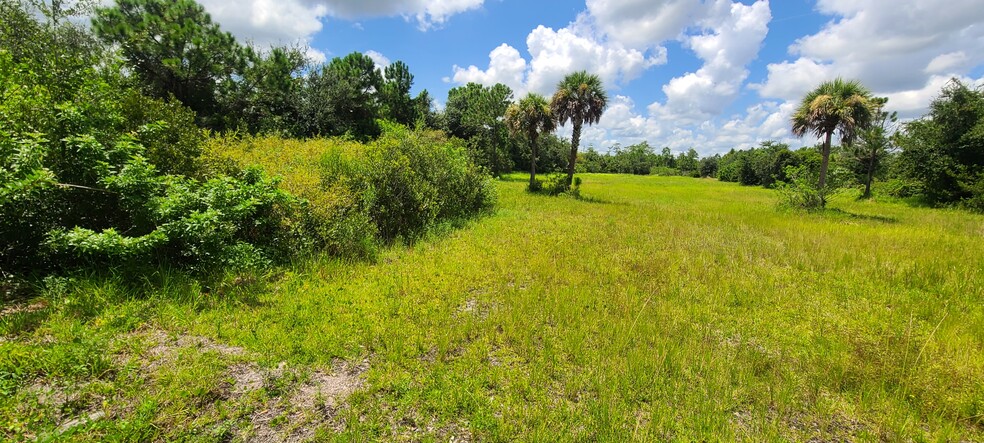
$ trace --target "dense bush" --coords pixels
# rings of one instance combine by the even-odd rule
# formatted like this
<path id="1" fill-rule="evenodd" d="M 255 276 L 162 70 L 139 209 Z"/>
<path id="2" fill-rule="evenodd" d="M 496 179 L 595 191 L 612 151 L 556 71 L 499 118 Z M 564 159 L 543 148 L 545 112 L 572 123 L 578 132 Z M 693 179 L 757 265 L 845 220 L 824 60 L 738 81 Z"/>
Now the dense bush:
<path id="1" fill-rule="evenodd" d="M 116 42 L 129 64 L 150 57 L 140 71 L 124 65 L 72 20 L 47 20 L 21 2 L 0 0 L 0 150 L 0 267 L 4 275 L 154 263 L 199 271 L 233 267 L 258 267 L 308 251 L 325 250 L 334 254 L 372 255 L 380 239 L 416 238 L 437 224 L 461 219 L 492 205 L 494 194 L 489 178 L 469 161 L 462 143 L 450 142 L 440 133 L 374 121 L 375 109 L 368 115 L 371 126 L 386 130 L 380 139 L 365 145 L 347 140 L 338 140 L 337 149 L 318 149 L 312 161 L 286 173 L 284 183 L 237 157 L 221 156 L 223 137 L 203 148 L 206 135 L 195 123 L 290 133 L 311 127 L 297 121 L 312 105 L 324 112 L 327 102 L 297 102 L 305 80 L 293 76 L 303 63 L 295 51 L 273 49 L 268 56 L 258 56 L 210 23 L 200 6 L 191 1 L 129 0 L 111 8 L 98 9 L 95 27 L 106 41 Z M 405 120 L 417 115 L 403 108 L 417 105 L 408 96 L 412 77 L 402 64 L 377 83 L 357 83 L 343 93 L 385 91 L 384 112 Z M 379 73 L 368 58 L 352 56 L 334 61 L 325 69 L 338 79 L 377 78 Z M 159 16 L 175 12 L 205 19 L 186 27 L 164 27 Z M 222 54 L 215 60 L 203 60 L 201 48 L 191 49 L 185 43 L 202 39 Z M 325 132 L 368 135 L 327 118 Z M 281 157 L 260 163 L 279 175 L 286 168 Z M 228 56 L 244 66 L 215 66 Z M 173 88 L 186 89 L 187 96 L 174 94 Z M 376 107 L 373 95 L 360 97 Z M 188 104 L 204 110 L 197 117 Z M 346 100 L 329 93 L 326 100 Z M 53 3 L 50 14 L 62 14 Z M 148 98 L 143 91 L 166 98 Z M 285 156 L 277 145 L 275 156 Z"/>
<path id="2" fill-rule="evenodd" d="M 448 141 L 437 132 L 413 131 L 394 124 L 386 124 L 383 136 L 367 146 L 361 167 L 351 168 L 355 175 L 347 176 L 336 170 L 325 170 L 325 181 L 346 180 L 356 192 L 367 196 L 364 202 L 383 239 L 393 239 L 397 237 L 415 238 L 440 221 L 461 219 L 491 206 L 494 201 L 494 187 L 485 174 L 470 162 L 463 147 Z"/>
<path id="3" fill-rule="evenodd" d="M 974 209 L 981 208 L 980 201 L 984 200 L 984 89 L 974 89 L 955 80 L 947 85 L 931 105 L 928 117 L 906 123 L 904 133 L 898 140 L 902 150 L 895 165 L 896 172 L 909 182 L 917 184 L 930 203 L 939 204 L 961 203 Z"/>
<path id="4" fill-rule="evenodd" d="M 662 166 L 655 166 L 650 169 L 650 175 L 661 176 L 678 176 L 682 174 L 679 169 Z"/>
<path id="5" fill-rule="evenodd" d="M 305 232 L 320 247 L 339 254 L 371 255 L 376 249 L 379 240 L 388 241 L 398 238 L 413 240 L 438 224 L 457 221 L 490 208 L 495 198 L 493 183 L 486 173 L 470 162 L 460 140 L 447 138 L 439 132 L 423 129 L 411 130 L 396 124 L 381 123 L 382 135 L 376 140 L 365 144 L 345 139 L 286 140 L 276 137 L 217 138 L 211 141 L 207 150 L 210 165 L 259 165 L 273 174 L 283 177 L 280 188 L 308 201 L 308 213 L 304 226 Z"/>
<path id="6" fill-rule="evenodd" d="M 532 186 L 527 185 L 527 190 L 531 192 L 544 194 L 552 196 L 557 196 L 565 193 L 575 197 L 580 197 L 580 187 L 583 180 L 579 177 L 575 177 L 571 185 L 567 185 L 567 178 L 566 174 L 560 173 L 553 173 L 546 176 L 546 181 L 537 179 Z"/>
<path id="7" fill-rule="evenodd" d="M 877 189 L 880 192 L 891 197 L 900 198 L 906 198 L 913 197 L 920 194 L 920 187 L 918 184 L 901 179 L 895 178 L 896 179 L 891 179 L 878 184 Z"/>
<path id="8" fill-rule="evenodd" d="M 48 81 L 34 71 L 32 60 L 15 61 L 10 53 L 0 51 L 0 183 L 0 266 L 9 271 L 41 271 L 137 261 L 162 261 L 199 270 L 216 265 L 257 265 L 294 248 L 297 239 L 290 221 L 301 208 L 300 201 L 276 189 L 276 183 L 255 170 L 201 182 L 181 175 L 167 175 L 163 171 L 193 175 L 201 135 L 188 112 L 176 105 L 144 97 L 126 87 L 119 79 L 87 67 L 65 72 L 60 82 Z"/>

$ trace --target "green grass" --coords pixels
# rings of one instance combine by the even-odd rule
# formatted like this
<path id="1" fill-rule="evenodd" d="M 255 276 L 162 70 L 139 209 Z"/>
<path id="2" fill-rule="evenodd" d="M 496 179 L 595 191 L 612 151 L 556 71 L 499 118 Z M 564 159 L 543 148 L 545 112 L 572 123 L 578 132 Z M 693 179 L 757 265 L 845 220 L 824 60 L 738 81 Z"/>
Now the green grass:
<path id="1" fill-rule="evenodd" d="M 984 432 L 984 216 L 835 197 L 831 211 L 815 214 L 778 211 L 774 191 L 690 178 L 586 175 L 582 200 L 526 194 L 521 176 L 499 182 L 499 208 L 495 214 L 411 245 L 385 249 L 375 263 L 314 259 L 257 282 L 237 278 L 205 286 L 165 272 L 143 287 L 85 277 L 50 287 L 42 310 L 0 317 L 0 427 L 3 438 L 61 438 L 77 440 L 235 440 L 249 435 L 252 417 L 302 385 L 307 373 L 367 360 L 363 384 L 309 437 L 330 441 L 447 441 L 452 435 L 479 441 L 808 441 L 981 441 Z M 180 347 L 173 358 L 148 371 L 147 330 L 159 330 L 241 348 L 242 355 Z M 281 368 L 296 368 L 298 377 L 267 378 L 260 390 L 244 395 L 231 394 L 229 369 L 253 361 L 269 375 Z M 80 393 L 54 411 L 37 398 L 38 385 L 69 386 Z M 59 425 L 95 407 L 106 416 L 58 435 Z M 288 430 L 292 415 L 284 412 L 272 423 Z"/>

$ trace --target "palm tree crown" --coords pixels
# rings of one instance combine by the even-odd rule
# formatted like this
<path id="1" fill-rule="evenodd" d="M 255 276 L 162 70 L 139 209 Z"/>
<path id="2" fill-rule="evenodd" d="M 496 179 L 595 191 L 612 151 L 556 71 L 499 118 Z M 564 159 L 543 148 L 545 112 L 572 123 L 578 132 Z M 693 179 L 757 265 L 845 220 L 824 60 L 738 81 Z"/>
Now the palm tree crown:
<path id="1" fill-rule="evenodd" d="M 607 105 L 607 95 L 599 77 L 584 71 L 579 71 L 568 75 L 559 83 L 551 102 L 551 108 L 557 122 L 562 126 L 570 121 L 573 127 L 571 145 L 571 152 L 568 165 L 568 172 L 567 185 L 570 186 L 573 180 L 574 171 L 582 125 L 585 123 L 590 124 L 598 123 Z"/>
<path id="2" fill-rule="evenodd" d="M 517 103 L 510 105 L 505 114 L 505 123 L 512 133 L 526 136 L 533 140 L 540 133 L 553 131 L 556 127 L 550 105 L 542 94 L 530 93 Z"/>
<path id="3" fill-rule="evenodd" d="M 599 121 L 607 105 L 607 95 L 599 77 L 584 71 L 578 71 L 565 77 L 558 85 L 551 104 L 552 110 L 559 125 L 564 126 L 569 120 L 577 127 L 582 123 L 594 124 Z"/>
<path id="4" fill-rule="evenodd" d="M 792 131 L 794 135 L 801 137 L 810 131 L 819 138 L 837 131 L 844 142 L 850 143 L 855 139 L 859 130 L 870 126 L 874 116 L 874 102 L 870 91 L 857 81 L 848 81 L 839 78 L 823 83 L 804 97 L 792 118 Z"/>

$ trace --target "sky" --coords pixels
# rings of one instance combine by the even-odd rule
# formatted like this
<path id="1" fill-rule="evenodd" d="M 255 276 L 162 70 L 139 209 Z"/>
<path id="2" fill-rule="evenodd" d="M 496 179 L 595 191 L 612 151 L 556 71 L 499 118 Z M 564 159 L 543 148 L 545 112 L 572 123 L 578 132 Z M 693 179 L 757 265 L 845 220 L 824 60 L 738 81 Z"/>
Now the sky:
<path id="1" fill-rule="evenodd" d="M 955 77 L 974 85 L 984 84 L 984 7 L 975 0 L 892 0 L 537 0 L 199 0 L 222 28 L 255 45 L 304 44 L 312 61 L 322 61 L 357 51 L 369 55 L 381 66 L 401 59 L 415 76 L 414 93 L 426 89 L 442 108 L 449 89 L 471 82 L 486 84 L 504 83 L 513 89 L 517 99 L 531 91 L 550 97 L 560 79 L 572 71 L 585 70 L 600 76 L 608 92 L 609 105 L 600 123 L 584 129 L 582 144 L 604 152 L 616 144 L 626 146 L 644 141 L 658 149 L 666 146 L 679 153 L 691 148 L 706 156 L 751 147 L 768 140 L 785 142 L 794 147 L 816 144 L 816 139 L 792 137 L 789 120 L 800 98 L 821 82 L 838 77 L 859 80 L 877 95 L 889 98 L 888 107 L 905 119 L 921 117 L 949 79 Z M 560 136 L 570 136 L 569 126 L 558 131 Z"/>

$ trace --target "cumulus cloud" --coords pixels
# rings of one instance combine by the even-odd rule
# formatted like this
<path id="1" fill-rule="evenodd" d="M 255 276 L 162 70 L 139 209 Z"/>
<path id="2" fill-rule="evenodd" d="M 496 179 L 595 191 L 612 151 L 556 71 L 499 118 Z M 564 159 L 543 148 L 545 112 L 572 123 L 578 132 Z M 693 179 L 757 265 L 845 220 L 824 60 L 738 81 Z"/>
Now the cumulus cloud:
<path id="1" fill-rule="evenodd" d="M 264 48 L 274 45 L 308 45 L 312 37 L 322 29 L 324 19 L 331 17 L 355 19 L 384 16 L 401 16 L 417 23 L 420 29 L 426 30 L 445 23 L 453 15 L 481 7 L 485 0 L 363 0 L 359 1 L 343 0 L 199 0 L 215 21 L 242 41 Z M 325 55 L 319 51 L 308 50 L 308 55 L 315 61 L 324 61 Z"/>
<path id="2" fill-rule="evenodd" d="M 365 52 L 365 56 L 369 57 L 374 63 L 377 69 L 383 70 L 391 64 L 391 60 L 382 54 L 374 50 L 370 50 Z"/>
<path id="3" fill-rule="evenodd" d="M 656 149 L 667 147 L 676 154 L 694 148 L 703 155 L 723 154 L 732 149 L 748 149 L 768 140 L 783 142 L 795 146 L 816 143 L 811 139 L 797 139 L 788 132 L 789 122 L 796 105 L 790 102 L 766 101 L 747 107 L 744 112 L 721 120 L 706 120 L 690 124 L 682 124 L 678 121 L 665 118 L 666 112 L 663 105 L 657 102 L 650 105 L 643 111 L 638 110 L 630 97 L 616 96 L 609 109 L 597 125 L 585 128 L 582 135 L 583 144 L 604 151 L 617 143 L 625 146 L 645 141 Z M 561 136 L 569 136 L 569 130 L 559 132 Z"/>
<path id="4" fill-rule="evenodd" d="M 517 49 L 505 44 L 499 46 L 490 53 L 489 66 L 485 69 L 473 65 L 466 68 L 454 66 L 452 80 L 457 83 L 475 82 L 488 85 L 502 83 L 512 87 L 518 96 L 530 91 L 549 95 L 564 76 L 574 71 L 585 70 L 598 75 L 607 87 L 617 87 L 639 77 L 649 67 L 666 62 L 666 50 L 661 47 L 644 50 L 629 48 L 616 41 L 612 41 L 596 33 L 590 17 L 583 14 L 567 27 L 558 30 L 540 25 L 531 31 L 526 40 L 529 61 L 523 57 Z"/>
<path id="5" fill-rule="evenodd" d="M 928 79 L 924 85 L 920 88 L 889 93 L 885 95 L 889 100 L 886 106 L 887 110 L 898 112 L 901 117 L 906 118 L 916 118 L 921 116 L 926 113 L 928 105 L 934 99 L 939 96 L 944 86 L 950 81 L 955 78 L 969 85 L 981 84 L 984 80 L 984 77 L 975 79 L 964 76 L 956 76 L 934 75 Z"/>
<path id="6" fill-rule="evenodd" d="M 505 84 L 517 92 L 525 91 L 525 75 L 527 68 L 527 62 L 520 54 L 518 50 L 507 44 L 503 44 L 493 50 L 489 55 L 490 60 L 488 69 L 483 70 L 473 65 L 466 68 L 462 68 L 456 65 L 453 68 L 454 72 L 453 77 L 448 79 L 460 84 L 464 84 L 472 82 L 487 85 L 499 83 Z"/>
<path id="7" fill-rule="evenodd" d="M 649 67 L 666 62 L 665 49 L 653 51 L 648 55 L 640 50 L 627 48 L 617 42 L 605 41 L 587 32 L 591 29 L 578 23 L 571 26 L 557 30 L 542 26 L 536 27 L 527 38 L 527 46 L 531 56 L 527 85 L 529 90 L 544 93 L 550 93 L 565 75 L 578 70 L 586 70 L 599 76 L 606 86 L 612 87 L 626 83 L 638 77 Z"/>
<path id="8" fill-rule="evenodd" d="M 748 74 L 746 67 L 755 58 L 768 31 L 768 22 L 772 19 L 768 1 L 758 1 L 750 6 L 725 0 L 717 0 L 709 10 L 709 14 L 698 22 L 706 32 L 685 37 L 684 43 L 705 63 L 695 72 L 671 79 L 662 89 L 668 98 L 662 109 L 667 117 L 686 122 L 698 122 L 719 114 L 737 97 Z"/>
<path id="9" fill-rule="evenodd" d="M 940 55 L 932 59 L 927 66 L 924 72 L 931 74 L 936 74 L 957 71 L 961 70 L 969 65 L 970 59 L 963 50 Z"/>
<path id="10" fill-rule="evenodd" d="M 776 98 L 786 100 L 796 100 L 800 98 L 808 91 L 815 87 L 819 81 L 836 77 L 835 71 L 832 65 L 818 62 L 808 58 L 803 57 L 791 62 L 787 61 L 769 64 L 767 68 L 768 74 L 767 81 L 761 84 L 754 84 L 749 86 L 757 90 L 762 97 L 769 98 Z"/>
<path id="11" fill-rule="evenodd" d="M 648 47 L 677 37 L 685 29 L 691 25 L 705 13 L 704 1 L 694 0 L 587 0 L 586 5 L 591 16 L 595 19 L 599 29 L 616 40 L 630 47 Z"/>
<path id="12" fill-rule="evenodd" d="M 292 0 L 298 1 L 311 5 L 324 5 L 332 16 L 349 19 L 356 19 L 368 17 L 389 16 L 401 15 L 409 19 L 415 20 L 421 29 L 427 29 L 445 23 L 451 16 L 481 7 L 485 0 L 362 0 L 358 1 L 346 0 Z"/>
<path id="13" fill-rule="evenodd" d="M 687 23 L 678 39 L 704 62 L 698 70 L 675 77 L 662 87 L 667 100 L 649 105 L 645 110 L 637 110 L 629 98 L 619 98 L 612 103 L 612 119 L 604 118 L 600 124 L 584 132 L 585 143 L 604 148 L 616 142 L 633 143 L 644 140 L 655 146 L 667 146 L 679 153 L 693 146 L 705 155 L 754 146 L 765 140 L 776 140 L 796 146 L 814 144 L 818 140 L 792 137 L 788 123 L 801 97 L 821 81 L 838 77 L 859 79 L 880 96 L 889 97 L 888 111 L 898 111 L 903 118 L 920 117 L 950 78 L 956 77 L 969 84 L 982 84 L 984 78 L 971 78 L 967 74 L 984 63 L 984 10 L 976 1 L 958 0 L 943 7 L 931 0 L 818 0 L 817 10 L 834 18 L 817 33 L 800 38 L 789 48 L 791 59 L 767 65 L 767 79 L 760 84 L 746 85 L 747 65 L 756 57 L 771 16 L 764 1 L 749 5 L 717 0 L 703 3 L 669 0 L 655 3 L 654 10 L 672 11 L 660 23 Z M 657 23 L 643 11 L 643 1 L 593 0 L 588 4 L 617 6 L 597 15 L 596 22 L 627 45 L 644 45 L 638 35 L 618 34 L 618 23 Z M 744 87 L 750 87 L 765 99 L 728 118 L 721 115 Z M 653 26 L 640 34 L 671 36 L 667 26 Z"/>
<path id="14" fill-rule="evenodd" d="M 834 18 L 818 32 L 801 38 L 790 47 L 790 53 L 798 59 L 769 65 L 767 80 L 756 88 L 763 97 L 793 100 L 799 98 L 823 80 L 839 77 L 858 79 L 876 93 L 901 102 L 897 106 L 891 99 L 888 106 L 913 111 L 924 110 L 934 95 L 927 88 L 939 86 L 942 78 L 965 75 L 974 67 L 984 63 L 984 10 L 977 0 L 953 0 L 943 5 L 933 0 L 819 0 L 817 10 Z"/>
<path id="15" fill-rule="evenodd" d="M 324 5 L 308 4 L 300 1 L 288 0 L 284 1 L 264 0 L 232 1 L 226 0 L 198 0 L 215 21 L 242 41 L 248 41 L 260 46 L 294 44 L 300 42 L 306 42 L 308 38 L 322 29 L 321 19 L 327 15 L 327 9 Z"/>

